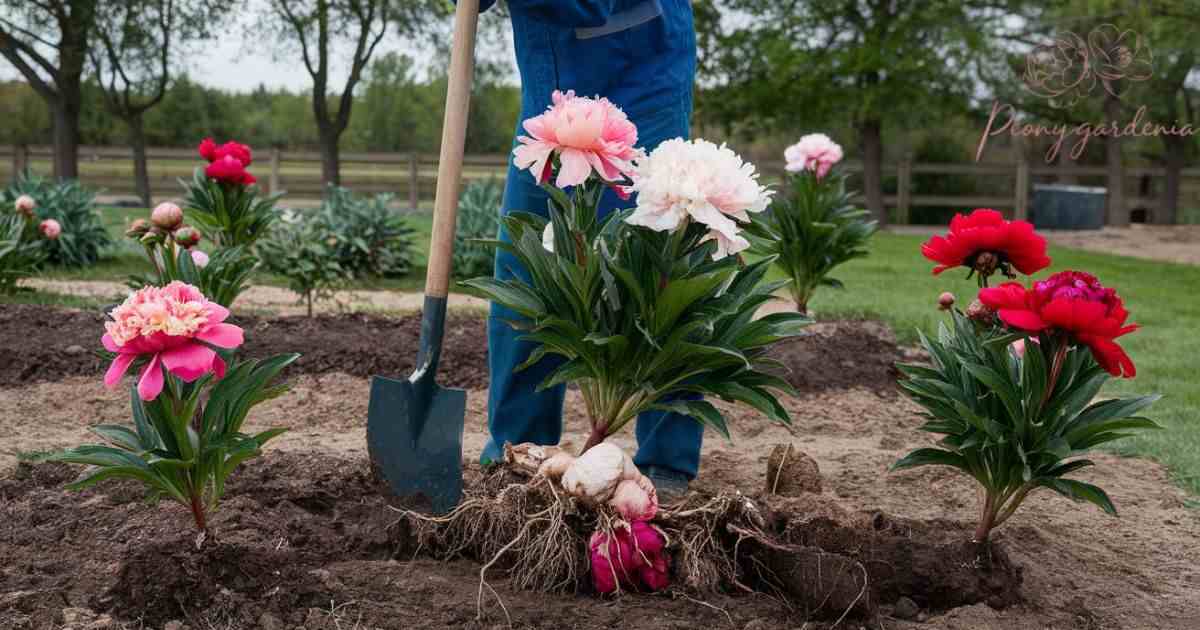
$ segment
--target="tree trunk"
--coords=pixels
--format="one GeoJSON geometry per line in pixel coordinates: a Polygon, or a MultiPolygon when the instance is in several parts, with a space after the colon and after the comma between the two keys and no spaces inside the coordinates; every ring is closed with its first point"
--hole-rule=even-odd
{"type": "Polygon", "coordinates": [[[148,208],[152,206],[152,198],[150,186],[146,153],[146,143],[142,115],[138,113],[131,116],[125,121],[129,128],[129,141],[133,153],[135,188],[137,194],[143,206],[148,208]]]}
{"type": "Polygon", "coordinates": [[[53,166],[53,175],[57,180],[78,179],[79,113],[79,106],[77,102],[72,102],[71,98],[64,94],[52,104],[54,153],[53,166]]]}
{"type": "Polygon", "coordinates": [[[339,146],[340,132],[336,131],[332,125],[322,125],[319,130],[322,167],[322,181],[324,185],[340,185],[340,159],[339,146]]]}
{"type": "Polygon", "coordinates": [[[1160,214],[1156,222],[1175,224],[1179,222],[1179,200],[1181,185],[1181,173],[1186,163],[1187,139],[1179,136],[1163,135],[1165,155],[1165,168],[1166,172],[1163,196],[1160,203],[1160,214]]]}
{"type": "Polygon", "coordinates": [[[887,213],[883,203],[882,186],[882,164],[883,154],[881,121],[873,118],[859,123],[858,129],[863,162],[863,186],[868,209],[881,226],[887,224],[887,213]]]}
{"type": "MultiPolygon", "coordinates": [[[[1124,173],[1121,138],[1114,136],[1105,137],[1107,180],[1107,225],[1117,227],[1124,227],[1129,225],[1129,214],[1125,206],[1124,173]]],[[[1119,121],[1122,111],[1119,99],[1111,95],[1107,95],[1104,107],[1107,118],[1111,121],[1119,121]]]]}

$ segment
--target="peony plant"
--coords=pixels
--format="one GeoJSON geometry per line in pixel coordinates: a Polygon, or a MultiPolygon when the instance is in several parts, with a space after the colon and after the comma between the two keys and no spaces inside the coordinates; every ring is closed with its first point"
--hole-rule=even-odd
{"type": "Polygon", "coordinates": [[[278,216],[275,205],[281,194],[277,193],[265,198],[258,197],[255,177],[247,170],[253,162],[252,150],[249,146],[233,141],[218,145],[210,138],[205,138],[198,146],[198,154],[209,163],[206,167],[196,169],[191,182],[181,182],[187,190],[185,204],[191,219],[204,235],[218,247],[251,246],[266,233],[278,216]]]}
{"type": "Polygon", "coordinates": [[[844,284],[829,275],[834,268],[848,261],[867,255],[866,244],[877,229],[877,222],[866,220],[870,213],[853,205],[846,187],[847,176],[833,169],[843,156],[842,148],[824,134],[809,134],[785,150],[788,190],[784,198],[776,200],[761,221],[754,222],[748,231],[756,237],[756,252],[776,257],[776,263],[790,279],[788,287],[798,312],[806,314],[813,295],[822,286],[842,288],[844,284]]]}
{"type": "Polygon", "coordinates": [[[761,283],[774,258],[746,265],[736,254],[750,246],[741,231],[769,203],[769,192],[757,183],[755,169],[726,147],[699,140],[667,140],[648,155],[635,148],[638,132],[621,110],[604,99],[583,98],[557,92],[549,111],[523,123],[530,136],[520,136],[514,163],[532,172],[549,195],[549,220],[529,213],[513,213],[503,219],[511,241],[490,242],[515,256],[529,272],[531,281],[477,278],[464,283],[527,318],[510,323],[537,346],[524,368],[554,354],[563,364],[546,378],[541,387],[575,381],[583,394],[591,429],[582,450],[584,454],[648,409],[684,413],[728,436],[726,421],[719,410],[700,396],[713,396],[749,404],[771,419],[785,424],[791,420],[774,393],[792,391],[785,381],[761,369],[769,363],[765,355],[771,343],[796,335],[809,320],[793,312],[754,318],[756,312],[783,283],[761,283]],[[599,198],[610,187],[621,195],[638,192],[636,207],[598,217],[599,198]]]}
{"type": "Polygon", "coordinates": [[[137,383],[131,390],[133,426],[99,425],[91,429],[107,443],[83,445],[49,456],[51,460],[94,466],[86,476],[68,487],[79,490],[110,478],[130,478],[143,482],[154,497],[165,497],[186,506],[199,532],[197,547],[210,538],[209,518],[225,491],[225,480],[241,462],[260,454],[265,443],[285,430],[280,427],[250,435],[241,430],[251,408],[286,391],[286,386],[273,383],[281,371],[300,356],[293,353],[262,360],[227,361],[244,340],[243,329],[226,321],[230,311],[206,298],[198,288],[175,280],[163,287],[148,286],[138,290],[110,312],[101,343],[114,356],[103,382],[115,388],[130,369],[138,369],[137,383]]]}
{"type": "Polygon", "coordinates": [[[1113,377],[1134,377],[1135,364],[1115,340],[1137,329],[1117,292],[1086,272],[1063,271],[1028,287],[1012,281],[988,288],[988,278],[994,274],[1035,273],[1050,264],[1043,239],[1025,222],[1008,222],[991,210],[978,210],[970,216],[956,216],[946,237],[934,237],[922,247],[926,256],[940,263],[933,273],[966,265],[982,286],[977,299],[965,312],[953,307],[953,297],[943,294],[938,303],[952,315],[950,325],[941,325],[937,340],[921,337],[932,365],[899,365],[905,377],[899,386],[925,410],[928,421],[921,429],[943,435],[937,447],[919,448],[892,465],[894,470],[930,464],[954,467],[981,484],[983,500],[973,540],[986,543],[992,530],[1008,521],[1032,491],[1044,488],[1076,500],[1089,501],[1114,516],[1117,510],[1102,488],[1067,476],[1095,462],[1081,457],[1094,447],[1131,435],[1132,431],[1158,428],[1157,424],[1139,414],[1159,396],[1097,399],[1105,383],[1113,377]]]}

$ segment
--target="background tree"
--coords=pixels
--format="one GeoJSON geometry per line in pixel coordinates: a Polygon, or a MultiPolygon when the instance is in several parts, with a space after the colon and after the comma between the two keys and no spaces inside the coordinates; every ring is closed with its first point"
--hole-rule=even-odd
{"type": "Polygon", "coordinates": [[[378,45],[390,30],[406,37],[420,31],[424,23],[445,10],[445,4],[432,0],[267,0],[268,13],[260,23],[275,34],[284,49],[290,52],[297,49],[312,80],[312,109],[318,131],[322,163],[323,181],[328,184],[340,184],[339,141],[350,122],[355,90],[378,45]],[[333,66],[343,46],[350,46],[349,67],[339,93],[331,90],[333,66]]]}
{"type": "Polygon", "coordinates": [[[912,3],[893,0],[795,0],[784,2],[761,2],[757,0],[705,0],[697,3],[702,79],[709,87],[700,114],[725,124],[733,132],[753,133],[809,131],[839,123],[849,123],[855,131],[863,164],[863,188],[869,209],[880,222],[886,221],[882,187],[883,141],[885,126],[936,120],[939,115],[968,107],[976,81],[971,68],[989,40],[985,31],[1005,12],[969,2],[930,0],[912,3]]]}
{"type": "Polygon", "coordinates": [[[78,149],[80,137],[80,116],[83,98],[81,88],[98,0],[3,0],[0,4],[0,54],[14,66],[43,100],[52,114],[54,151],[53,176],[62,179],[78,178],[78,149]]]}
{"type": "Polygon", "coordinates": [[[133,152],[135,186],[138,196],[146,207],[152,206],[146,154],[145,112],[163,101],[180,51],[190,39],[203,35],[217,17],[216,12],[210,12],[204,0],[107,0],[96,8],[95,44],[90,48],[89,55],[108,110],[125,124],[128,130],[128,140],[133,152]]]}

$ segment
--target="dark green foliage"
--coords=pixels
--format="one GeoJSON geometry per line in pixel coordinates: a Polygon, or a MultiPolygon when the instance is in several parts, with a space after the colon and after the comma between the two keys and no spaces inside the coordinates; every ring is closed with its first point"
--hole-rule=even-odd
{"type": "Polygon", "coordinates": [[[464,278],[486,275],[492,272],[495,258],[495,249],[480,240],[496,239],[499,228],[499,219],[503,195],[503,182],[493,178],[482,181],[474,181],[466,185],[460,197],[457,218],[453,264],[454,275],[464,278]]]}
{"type": "Polygon", "coordinates": [[[367,199],[356,198],[349,189],[331,186],[321,207],[303,220],[313,222],[308,229],[326,243],[335,261],[348,274],[355,276],[395,277],[407,274],[412,264],[412,249],[411,238],[414,231],[397,211],[388,207],[392,195],[380,195],[367,199]]]}
{"type": "Polygon", "coordinates": [[[784,283],[761,283],[774,258],[744,266],[737,256],[714,261],[715,242],[700,243],[707,230],[698,224],[670,233],[659,233],[624,223],[630,211],[612,213],[599,220],[594,209],[604,186],[592,180],[568,193],[549,186],[554,252],[544,249],[542,235],[547,220],[533,214],[515,213],[503,219],[513,243],[490,243],[513,254],[530,272],[533,284],[482,277],[465,283],[530,320],[512,324],[526,331],[524,338],[538,344],[527,366],[550,354],[564,358],[563,364],[542,383],[542,387],[575,381],[583,392],[593,430],[588,446],[615,432],[642,411],[658,407],[686,414],[728,436],[726,422],[718,409],[704,400],[665,400],[679,395],[698,394],[747,403],[774,421],[789,423],[789,415],[772,392],[791,392],[788,383],[762,369],[772,363],[765,354],[772,343],[796,335],[809,321],[797,313],[776,313],[753,321],[754,312],[784,283]]]}
{"type": "Polygon", "coordinates": [[[751,224],[747,231],[755,237],[755,253],[776,257],[776,263],[792,279],[788,287],[800,313],[806,313],[809,301],[820,286],[843,288],[842,282],[829,276],[834,268],[850,260],[868,255],[866,244],[877,229],[877,223],[867,219],[869,213],[854,206],[850,200],[853,193],[846,190],[846,176],[835,169],[819,180],[810,170],[792,175],[788,181],[789,188],[782,193],[760,219],[751,224]]]}
{"type": "Polygon", "coordinates": [[[192,182],[179,180],[186,190],[185,204],[186,220],[199,228],[206,238],[219,247],[252,245],[268,231],[278,215],[275,205],[281,195],[259,197],[257,187],[225,184],[209,179],[202,168],[195,169],[192,182]]]}
{"type": "Polygon", "coordinates": [[[311,224],[296,224],[284,223],[275,227],[270,235],[258,244],[266,269],[287,279],[289,289],[297,293],[306,305],[308,317],[313,317],[313,301],[331,297],[335,289],[346,280],[347,274],[338,263],[330,249],[321,236],[313,231],[311,224]]]}
{"type": "Polygon", "coordinates": [[[922,345],[932,359],[933,366],[899,365],[905,377],[899,384],[906,394],[924,408],[927,421],[922,430],[943,435],[938,448],[919,448],[893,465],[893,470],[924,465],[952,466],[975,478],[986,491],[975,539],[986,540],[989,531],[1009,518],[1032,489],[1046,488],[1073,499],[1089,501],[1112,515],[1117,512],[1103,489],[1065,476],[1094,463],[1079,457],[1099,445],[1131,435],[1131,430],[1159,428],[1154,422],[1137,414],[1160,397],[1156,395],[1122,399],[1095,399],[1110,375],[1095,362],[1087,346],[1068,346],[1050,335],[1032,338],[976,323],[955,309],[952,329],[942,324],[937,341],[922,336],[922,345]],[[1024,358],[1018,358],[1009,343],[1019,339],[1025,344],[1024,358]]]}
{"type": "Polygon", "coordinates": [[[131,388],[133,426],[97,425],[91,429],[108,445],[84,445],[51,455],[46,459],[94,466],[85,477],[68,486],[73,489],[81,489],[110,478],[129,478],[141,481],[155,498],[163,497],[177,501],[192,511],[198,530],[207,531],[207,515],[215,510],[225,490],[225,480],[241,462],[260,455],[262,446],[286,429],[276,428],[251,435],[242,432],[242,426],[251,408],[287,392],[287,386],[274,382],[281,371],[298,358],[297,353],[260,360],[248,360],[232,364],[223,378],[213,381],[211,373],[187,384],[169,373],[163,394],[151,401],[142,401],[135,387],[131,388]]]}
{"type": "Polygon", "coordinates": [[[0,294],[10,294],[16,291],[19,280],[33,274],[45,257],[44,246],[37,240],[29,237],[30,228],[25,217],[17,215],[0,215],[0,294]]]}
{"type": "Polygon", "coordinates": [[[20,195],[29,195],[37,201],[33,222],[35,226],[45,219],[54,219],[62,226],[61,236],[53,240],[43,239],[38,241],[46,254],[46,261],[52,265],[79,267],[93,264],[99,259],[101,251],[112,244],[112,240],[94,206],[95,193],[74,180],[58,182],[26,172],[0,196],[0,202],[9,205],[20,195]]]}

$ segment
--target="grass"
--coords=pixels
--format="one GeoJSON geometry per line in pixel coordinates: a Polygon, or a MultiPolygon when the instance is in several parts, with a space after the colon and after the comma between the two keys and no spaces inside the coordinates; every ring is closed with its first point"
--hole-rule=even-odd
{"type": "MultiPolygon", "coordinates": [[[[1200,387],[1195,371],[1200,351],[1200,337],[1194,332],[1200,320],[1196,297],[1200,287],[1200,267],[1075,250],[1051,245],[1052,268],[1035,277],[1042,278],[1054,271],[1073,269],[1093,272],[1105,285],[1117,288],[1141,330],[1122,338],[1121,344],[1133,358],[1139,373],[1135,379],[1113,379],[1104,391],[1108,395],[1158,392],[1165,396],[1145,414],[1160,423],[1166,430],[1146,432],[1115,444],[1112,449],[1124,455],[1148,456],[1166,464],[1177,482],[1193,493],[1200,494],[1200,387]]],[[[920,236],[883,233],[874,238],[871,257],[850,262],[833,274],[845,283],[847,290],[821,289],[811,306],[820,319],[849,317],[879,319],[890,323],[902,343],[915,343],[917,328],[932,332],[945,316],[936,310],[936,297],[943,291],[952,291],[965,308],[977,291],[974,280],[967,281],[960,269],[934,277],[930,272],[932,266],[919,255],[920,236]]]]}
{"type": "MultiPolygon", "coordinates": [[[[1116,443],[1115,450],[1123,454],[1153,457],[1167,465],[1178,482],[1193,493],[1200,494],[1200,384],[1193,371],[1200,352],[1200,337],[1192,332],[1200,322],[1195,296],[1200,288],[1200,267],[1144,260],[1051,246],[1052,271],[1071,269],[1087,270],[1097,275],[1105,285],[1118,288],[1142,330],[1121,340],[1139,368],[1136,380],[1115,379],[1106,391],[1112,393],[1164,393],[1164,397],[1148,414],[1167,430],[1147,433],[1116,443]]],[[[956,270],[935,278],[929,273],[932,266],[918,254],[922,236],[882,233],[873,238],[871,257],[850,262],[833,274],[845,283],[846,290],[821,289],[810,306],[819,319],[863,318],[884,320],[893,327],[901,344],[915,343],[918,329],[933,331],[944,316],[936,310],[936,297],[943,291],[953,291],[964,307],[977,292],[975,282],[956,270]]],[[[51,270],[44,277],[59,279],[123,281],[129,274],[146,270],[137,246],[121,234],[130,219],[147,215],[142,209],[104,208],[100,211],[118,243],[98,265],[82,270],[51,270]]],[[[414,267],[407,277],[355,281],[349,288],[422,291],[432,218],[428,212],[407,215],[413,229],[414,267]]],[[[95,300],[47,293],[26,292],[0,298],[0,303],[31,302],[88,308],[100,306],[95,300]]],[[[252,280],[255,284],[286,286],[282,278],[261,273],[252,280]]]]}

